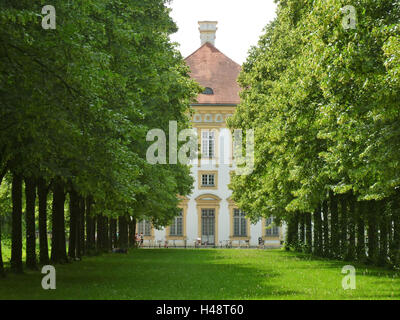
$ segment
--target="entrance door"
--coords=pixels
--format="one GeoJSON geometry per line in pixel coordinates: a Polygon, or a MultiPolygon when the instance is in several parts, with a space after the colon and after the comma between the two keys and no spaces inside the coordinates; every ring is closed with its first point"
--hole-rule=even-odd
{"type": "Polygon", "coordinates": [[[209,245],[214,245],[215,243],[215,210],[213,209],[202,209],[202,240],[201,238],[202,243],[206,243],[209,245]]]}

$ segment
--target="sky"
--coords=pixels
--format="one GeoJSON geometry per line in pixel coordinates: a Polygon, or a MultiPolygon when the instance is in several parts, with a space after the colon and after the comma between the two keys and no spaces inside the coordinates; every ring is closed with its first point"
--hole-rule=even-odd
{"type": "Polygon", "coordinates": [[[205,20],[218,21],[215,46],[222,52],[236,62],[240,64],[246,61],[247,54],[251,46],[256,45],[264,27],[275,18],[276,5],[273,0],[172,0],[170,6],[172,9],[171,15],[180,30],[171,36],[171,40],[180,44],[179,48],[184,58],[188,56],[200,47],[200,34],[198,30],[198,21],[205,20]]]}

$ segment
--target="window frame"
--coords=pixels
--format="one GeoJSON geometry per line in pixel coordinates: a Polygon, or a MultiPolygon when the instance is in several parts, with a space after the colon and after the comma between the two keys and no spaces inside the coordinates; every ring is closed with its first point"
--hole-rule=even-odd
{"type": "Polygon", "coordinates": [[[184,236],[184,218],[183,209],[181,209],[179,215],[174,217],[173,221],[169,227],[169,236],[174,237],[180,237],[184,236]],[[180,221],[180,233],[178,233],[179,224],[178,223],[179,219],[180,221]]]}
{"type": "Polygon", "coordinates": [[[214,90],[210,87],[205,87],[204,91],[201,93],[207,95],[212,95],[214,94],[214,90]]]}
{"type": "Polygon", "coordinates": [[[227,197],[229,211],[230,221],[230,232],[229,230],[230,237],[229,235],[230,240],[235,241],[249,241],[250,243],[251,235],[250,229],[251,225],[251,222],[249,218],[245,218],[246,220],[246,231],[247,235],[245,236],[236,236],[234,230],[235,224],[234,219],[235,209],[240,209],[235,203],[230,196],[228,199],[227,197]]]}
{"type": "Polygon", "coordinates": [[[201,132],[201,157],[207,159],[215,159],[216,157],[216,134],[215,130],[203,129],[201,132]],[[207,136],[204,135],[207,134],[207,136]]]}
{"type": "Polygon", "coordinates": [[[244,238],[248,237],[248,231],[247,226],[249,222],[247,218],[246,219],[245,214],[243,211],[238,208],[234,208],[233,211],[233,237],[239,237],[244,238]],[[238,233],[236,233],[236,222],[238,222],[238,233]],[[238,215],[235,215],[237,211],[238,215]],[[244,229],[244,233],[243,235],[243,231],[244,229]],[[244,228],[243,226],[244,223],[244,228]]]}
{"type": "Polygon", "coordinates": [[[281,227],[275,225],[270,228],[268,228],[274,221],[273,217],[268,217],[270,218],[264,218],[263,233],[263,238],[280,238],[281,234],[281,227]]]}
{"type": "Polygon", "coordinates": [[[145,240],[149,240],[154,239],[154,228],[151,222],[152,221],[150,221],[146,219],[142,219],[138,221],[136,227],[136,233],[140,234],[141,233],[143,232],[143,235],[145,240]],[[146,232],[146,228],[149,232],[147,234],[146,232]]]}
{"type": "Polygon", "coordinates": [[[178,236],[179,235],[171,235],[171,230],[170,232],[171,225],[167,226],[165,230],[166,241],[167,240],[186,240],[187,238],[187,233],[186,226],[187,220],[186,220],[188,208],[189,198],[180,196],[179,197],[181,200],[179,205],[177,207],[181,209],[182,215],[182,235],[178,236]]]}
{"type": "Polygon", "coordinates": [[[215,174],[213,173],[205,173],[201,174],[201,186],[204,187],[214,187],[215,185],[215,174]],[[209,182],[212,180],[212,183],[209,182]],[[212,178],[212,179],[209,178],[213,177],[212,178]],[[206,181],[206,183],[203,182],[206,181]]]}
{"type": "Polygon", "coordinates": [[[218,170],[198,170],[198,188],[199,190],[210,189],[218,189],[218,170]],[[213,175],[214,184],[212,185],[204,185],[203,182],[203,176],[206,175],[207,175],[207,182],[209,182],[209,176],[213,175]]]}

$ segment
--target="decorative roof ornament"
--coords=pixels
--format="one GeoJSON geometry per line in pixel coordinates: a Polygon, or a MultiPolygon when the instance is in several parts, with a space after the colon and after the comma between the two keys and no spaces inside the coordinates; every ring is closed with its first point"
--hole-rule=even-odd
{"type": "Polygon", "coordinates": [[[200,21],[198,22],[199,26],[200,36],[201,41],[201,45],[203,45],[208,42],[215,46],[215,44],[216,34],[218,21],[200,21]]]}

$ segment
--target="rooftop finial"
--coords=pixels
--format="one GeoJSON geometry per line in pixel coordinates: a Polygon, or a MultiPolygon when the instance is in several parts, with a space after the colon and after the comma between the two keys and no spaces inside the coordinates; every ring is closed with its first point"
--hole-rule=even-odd
{"type": "Polygon", "coordinates": [[[208,42],[215,46],[216,33],[217,29],[217,21],[199,21],[199,29],[200,33],[201,45],[202,45],[207,42],[208,42]]]}

